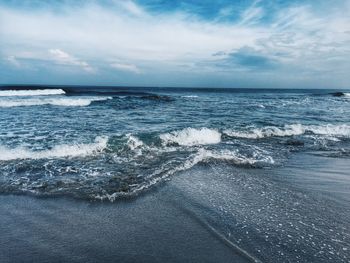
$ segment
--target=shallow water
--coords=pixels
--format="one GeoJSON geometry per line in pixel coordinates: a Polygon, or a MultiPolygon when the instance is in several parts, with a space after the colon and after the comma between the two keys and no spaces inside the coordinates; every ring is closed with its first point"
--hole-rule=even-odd
{"type": "Polygon", "coordinates": [[[173,179],[179,191],[183,193],[181,206],[186,207],[191,215],[205,222],[208,228],[214,228],[216,232],[252,257],[263,262],[348,262],[350,254],[350,234],[349,230],[350,222],[350,185],[348,173],[350,166],[345,160],[336,161],[332,158],[315,156],[309,157],[302,154],[295,156],[283,167],[279,167],[272,170],[249,170],[228,165],[201,165],[173,179]],[[331,182],[329,177],[339,177],[331,182]],[[328,171],[332,167],[332,172],[328,171]]]}

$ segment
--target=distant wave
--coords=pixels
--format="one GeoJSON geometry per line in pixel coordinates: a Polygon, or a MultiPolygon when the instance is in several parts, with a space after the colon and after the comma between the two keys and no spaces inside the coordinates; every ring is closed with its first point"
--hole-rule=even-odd
{"type": "Polygon", "coordinates": [[[329,94],[333,95],[331,96],[338,97],[345,97],[343,96],[348,97],[350,96],[350,93],[342,92],[334,92],[329,94]]]}
{"type": "Polygon", "coordinates": [[[61,89],[38,89],[36,90],[0,90],[0,97],[4,97],[4,96],[8,97],[19,96],[36,96],[55,95],[60,95],[65,94],[65,91],[61,89]]]}
{"type": "Polygon", "coordinates": [[[183,146],[205,145],[208,144],[216,144],[221,142],[221,133],[216,130],[212,129],[204,128],[197,129],[193,128],[186,128],[179,131],[174,131],[169,133],[161,134],[160,137],[164,144],[170,144],[174,143],[183,146]]]}
{"type": "Polygon", "coordinates": [[[50,105],[58,106],[75,107],[87,106],[91,104],[92,102],[97,101],[104,101],[109,99],[113,99],[110,97],[102,97],[80,98],[68,98],[64,97],[60,98],[56,97],[54,98],[41,98],[19,99],[13,99],[7,100],[1,99],[0,102],[0,107],[6,108],[11,107],[31,106],[50,105]]]}
{"type": "Polygon", "coordinates": [[[138,97],[138,98],[146,100],[157,101],[167,102],[171,102],[174,101],[174,98],[171,97],[166,95],[150,94],[146,95],[145,95],[138,97]]]}
{"type": "Polygon", "coordinates": [[[33,151],[23,147],[18,147],[12,149],[4,146],[0,146],[0,161],[6,161],[20,159],[39,159],[52,158],[75,157],[82,157],[92,155],[102,151],[107,147],[108,137],[97,137],[93,143],[87,144],[75,144],[69,145],[67,144],[54,146],[52,149],[40,151],[33,151]]]}
{"type": "Polygon", "coordinates": [[[330,124],[324,125],[311,125],[294,124],[290,125],[286,125],[283,127],[277,127],[271,126],[244,131],[229,130],[225,130],[223,133],[231,137],[253,139],[257,139],[271,137],[276,137],[293,136],[300,135],[304,134],[308,132],[318,135],[336,136],[349,137],[350,135],[350,125],[334,125],[330,124]]]}
{"type": "Polygon", "coordinates": [[[198,96],[196,95],[188,95],[184,96],[180,96],[183,98],[198,98],[198,96]]]}

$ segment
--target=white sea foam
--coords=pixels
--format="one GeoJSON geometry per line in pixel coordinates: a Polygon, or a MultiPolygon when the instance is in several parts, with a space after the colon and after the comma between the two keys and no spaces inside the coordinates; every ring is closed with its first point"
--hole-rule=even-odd
{"type": "Polygon", "coordinates": [[[221,142],[221,133],[214,129],[202,128],[198,129],[192,128],[186,128],[179,131],[174,131],[169,133],[161,134],[160,137],[164,144],[168,144],[175,143],[182,146],[207,145],[205,144],[216,144],[221,142]]]}
{"type": "Polygon", "coordinates": [[[321,125],[319,126],[315,125],[309,126],[305,126],[305,130],[313,132],[314,134],[321,135],[333,136],[350,137],[350,125],[344,125],[346,124],[339,125],[335,125],[329,124],[327,125],[321,125]]]}
{"type": "Polygon", "coordinates": [[[274,127],[272,126],[261,128],[251,129],[253,130],[248,131],[244,131],[226,130],[223,132],[227,135],[233,137],[241,138],[256,139],[277,136],[275,137],[281,136],[279,137],[288,136],[299,135],[304,134],[305,130],[303,126],[299,124],[295,124],[297,125],[287,125],[283,128],[274,127]]]}
{"type": "Polygon", "coordinates": [[[257,163],[261,163],[274,164],[274,161],[272,157],[267,155],[265,156],[258,153],[257,153],[252,157],[248,157],[241,154],[237,151],[224,150],[216,151],[208,150],[204,149],[200,149],[197,154],[193,160],[194,164],[210,159],[213,159],[227,161],[231,161],[236,164],[239,165],[243,165],[247,164],[249,165],[253,165],[257,163]]]}
{"type": "Polygon", "coordinates": [[[128,147],[132,150],[134,150],[141,147],[142,145],[143,147],[143,142],[141,140],[134,136],[130,134],[128,134],[126,135],[128,139],[127,143],[128,147]]]}
{"type": "Polygon", "coordinates": [[[127,144],[130,150],[134,151],[136,154],[136,156],[141,156],[144,144],[140,139],[130,134],[128,134],[126,135],[128,139],[127,144]]]}
{"type": "Polygon", "coordinates": [[[198,96],[196,95],[185,95],[187,96],[182,96],[182,98],[198,98],[198,96]]]}
{"type": "Polygon", "coordinates": [[[334,125],[330,124],[324,125],[309,125],[293,124],[291,125],[285,125],[283,128],[271,126],[260,128],[253,129],[249,131],[245,131],[225,130],[224,133],[229,136],[233,137],[242,138],[253,139],[257,139],[269,137],[279,137],[301,135],[307,133],[305,132],[310,132],[317,135],[333,136],[350,137],[350,125],[334,125]]]}
{"type": "Polygon", "coordinates": [[[113,99],[110,97],[90,97],[78,98],[56,97],[54,98],[41,98],[19,99],[11,99],[7,100],[3,99],[0,99],[0,107],[6,108],[11,107],[37,106],[46,105],[62,106],[71,107],[78,107],[87,106],[91,104],[92,102],[97,101],[104,101],[109,99],[113,99]]]}
{"type": "Polygon", "coordinates": [[[39,89],[35,90],[0,90],[0,97],[7,96],[35,96],[54,95],[60,95],[65,94],[65,91],[61,89],[39,89]]]}
{"type": "MultiPolygon", "coordinates": [[[[179,172],[188,170],[201,162],[205,162],[212,159],[217,160],[227,161],[231,162],[236,165],[255,165],[260,163],[265,164],[274,164],[275,162],[273,158],[263,151],[258,151],[254,153],[252,157],[248,157],[241,154],[237,151],[224,150],[220,150],[216,151],[203,148],[199,148],[197,152],[188,157],[187,160],[182,163],[181,164],[170,169],[167,169],[168,166],[172,161],[168,163],[164,163],[157,168],[153,173],[146,177],[150,180],[145,183],[140,184],[135,186],[131,194],[134,194],[149,188],[179,172]]],[[[95,198],[99,200],[108,200],[113,202],[120,196],[128,195],[126,193],[120,192],[116,192],[111,194],[96,195],[95,198]]]]}
{"type": "Polygon", "coordinates": [[[107,147],[108,137],[97,137],[93,143],[85,144],[74,144],[70,145],[66,144],[54,146],[52,149],[40,151],[33,151],[27,148],[23,147],[18,147],[12,149],[4,146],[0,146],[0,160],[5,161],[20,159],[39,159],[52,158],[75,157],[82,157],[96,154],[102,151],[107,147]]]}

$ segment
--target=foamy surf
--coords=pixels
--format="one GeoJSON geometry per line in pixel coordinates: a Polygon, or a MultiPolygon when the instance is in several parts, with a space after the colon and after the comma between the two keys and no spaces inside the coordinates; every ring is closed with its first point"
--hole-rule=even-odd
{"type": "Polygon", "coordinates": [[[204,128],[197,129],[193,128],[186,128],[179,131],[174,131],[169,133],[161,134],[160,138],[163,142],[163,144],[177,144],[183,146],[205,145],[210,144],[216,144],[221,142],[221,133],[214,129],[204,128]]]}
{"type": "Polygon", "coordinates": [[[138,148],[139,148],[144,145],[142,141],[136,137],[130,134],[127,134],[126,136],[128,140],[127,143],[128,147],[132,150],[134,150],[138,148]]]}
{"type": "Polygon", "coordinates": [[[185,95],[187,96],[182,96],[182,98],[198,98],[198,96],[196,95],[185,95]]]}
{"type": "Polygon", "coordinates": [[[76,87],[65,88],[66,94],[57,94],[50,96],[0,96],[0,157],[3,191],[22,193],[35,190],[38,195],[66,194],[84,198],[93,198],[98,195],[116,197],[120,195],[128,195],[151,186],[182,171],[221,167],[228,167],[239,170],[259,168],[274,169],[287,162],[290,156],[302,152],[314,152],[323,151],[335,153],[340,158],[347,158],[350,133],[348,117],[350,112],[350,104],[343,100],[327,96],[292,95],[281,93],[260,95],[255,93],[219,93],[221,94],[194,91],[173,93],[170,98],[176,98],[169,104],[159,104],[160,100],[169,101],[169,97],[162,95],[157,90],[144,92],[141,88],[131,92],[118,89],[99,89],[76,87]],[[92,140],[101,134],[109,135],[108,145],[99,140],[92,140]],[[58,111],[59,121],[51,117],[53,111],[58,111]],[[276,106],[284,103],[293,106],[282,108],[276,106]],[[81,141],[76,138],[91,138],[91,141],[81,141]],[[110,96],[116,97],[113,101],[107,101],[110,96]]]}
{"type": "Polygon", "coordinates": [[[12,149],[4,146],[0,146],[0,161],[6,161],[20,159],[45,159],[49,158],[78,157],[83,157],[96,154],[102,152],[107,146],[108,137],[97,137],[93,143],[85,144],[76,144],[68,145],[70,144],[56,145],[52,149],[40,151],[33,151],[27,148],[23,147],[18,147],[12,149]]]}
{"type": "Polygon", "coordinates": [[[350,126],[345,124],[339,125],[334,125],[330,124],[324,125],[311,125],[293,124],[291,125],[286,125],[283,127],[276,127],[270,126],[261,128],[257,128],[250,130],[246,131],[226,130],[223,132],[227,135],[231,137],[251,139],[258,139],[272,137],[278,137],[293,136],[302,135],[308,132],[317,135],[333,136],[348,137],[350,136],[350,126]]]}
{"type": "MultiPolygon", "coordinates": [[[[185,161],[169,169],[166,164],[164,164],[147,177],[148,180],[141,184],[135,185],[130,194],[134,195],[142,191],[150,188],[160,182],[180,172],[188,170],[192,168],[198,164],[213,161],[221,161],[228,162],[234,165],[241,166],[246,166],[253,167],[259,165],[265,166],[272,165],[275,163],[274,159],[270,156],[266,154],[262,154],[261,152],[256,152],[250,157],[246,156],[242,154],[238,151],[222,150],[217,151],[215,150],[210,150],[203,148],[199,148],[196,152],[187,157],[185,161]]],[[[119,192],[115,192],[111,194],[98,194],[94,196],[95,199],[100,200],[108,200],[114,202],[118,197],[127,195],[125,193],[119,192]]]]}
{"type": "Polygon", "coordinates": [[[110,97],[100,97],[74,98],[70,98],[62,97],[64,98],[56,97],[54,98],[39,98],[17,99],[12,99],[8,100],[2,99],[0,101],[0,107],[4,108],[17,107],[35,106],[50,105],[57,106],[74,107],[78,107],[89,106],[92,102],[99,101],[105,101],[109,99],[113,99],[110,97]]]}
{"type": "Polygon", "coordinates": [[[65,91],[61,89],[38,89],[36,90],[0,90],[0,97],[4,97],[4,96],[8,97],[19,96],[38,96],[57,95],[61,95],[65,94],[65,91]]]}
{"type": "Polygon", "coordinates": [[[242,154],[237,151],[233,151],[229,150],[226,149],[217,151],[209,150],[202,148],[201,148],[195,156],[191,163],[193,164],[191,167],[196,164],[202,162],[207,161],[212,159],[217,160],[225,161],[229,161],[235,164],[236,165],[254,165],[260,163],[269,164],[273,164],[275,163],[274,159],[270,156],[266,155],[265,156],[260,153],[255,153],[253,157],[249,157],[242,154]]]}

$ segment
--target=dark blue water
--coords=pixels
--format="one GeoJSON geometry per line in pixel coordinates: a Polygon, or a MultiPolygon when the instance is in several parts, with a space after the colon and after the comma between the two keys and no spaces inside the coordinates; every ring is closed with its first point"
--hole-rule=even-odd
{"type": "Polygon", "coordinates": [[[254,90],[141,88],[44,87],[3,87],[0,91],[0,194],[28,194],[36,196],[67,196],[90,201],[99,200],[114,201],[127,196],[137,196],[157,187],[163,188],[163,182],[170,180],[179,188],[174,197],[172,192],[166,195],[168,199],[177,199],[182,191],[183,209],[188,209],[192,217],[199,218],[231,244],[243,250],[254,258],[265,261],[292,262],[347,262],[349,258],[350,226],[349,204],[350,168],[350,93],[336,94],[329,90],[254,90]]]}

